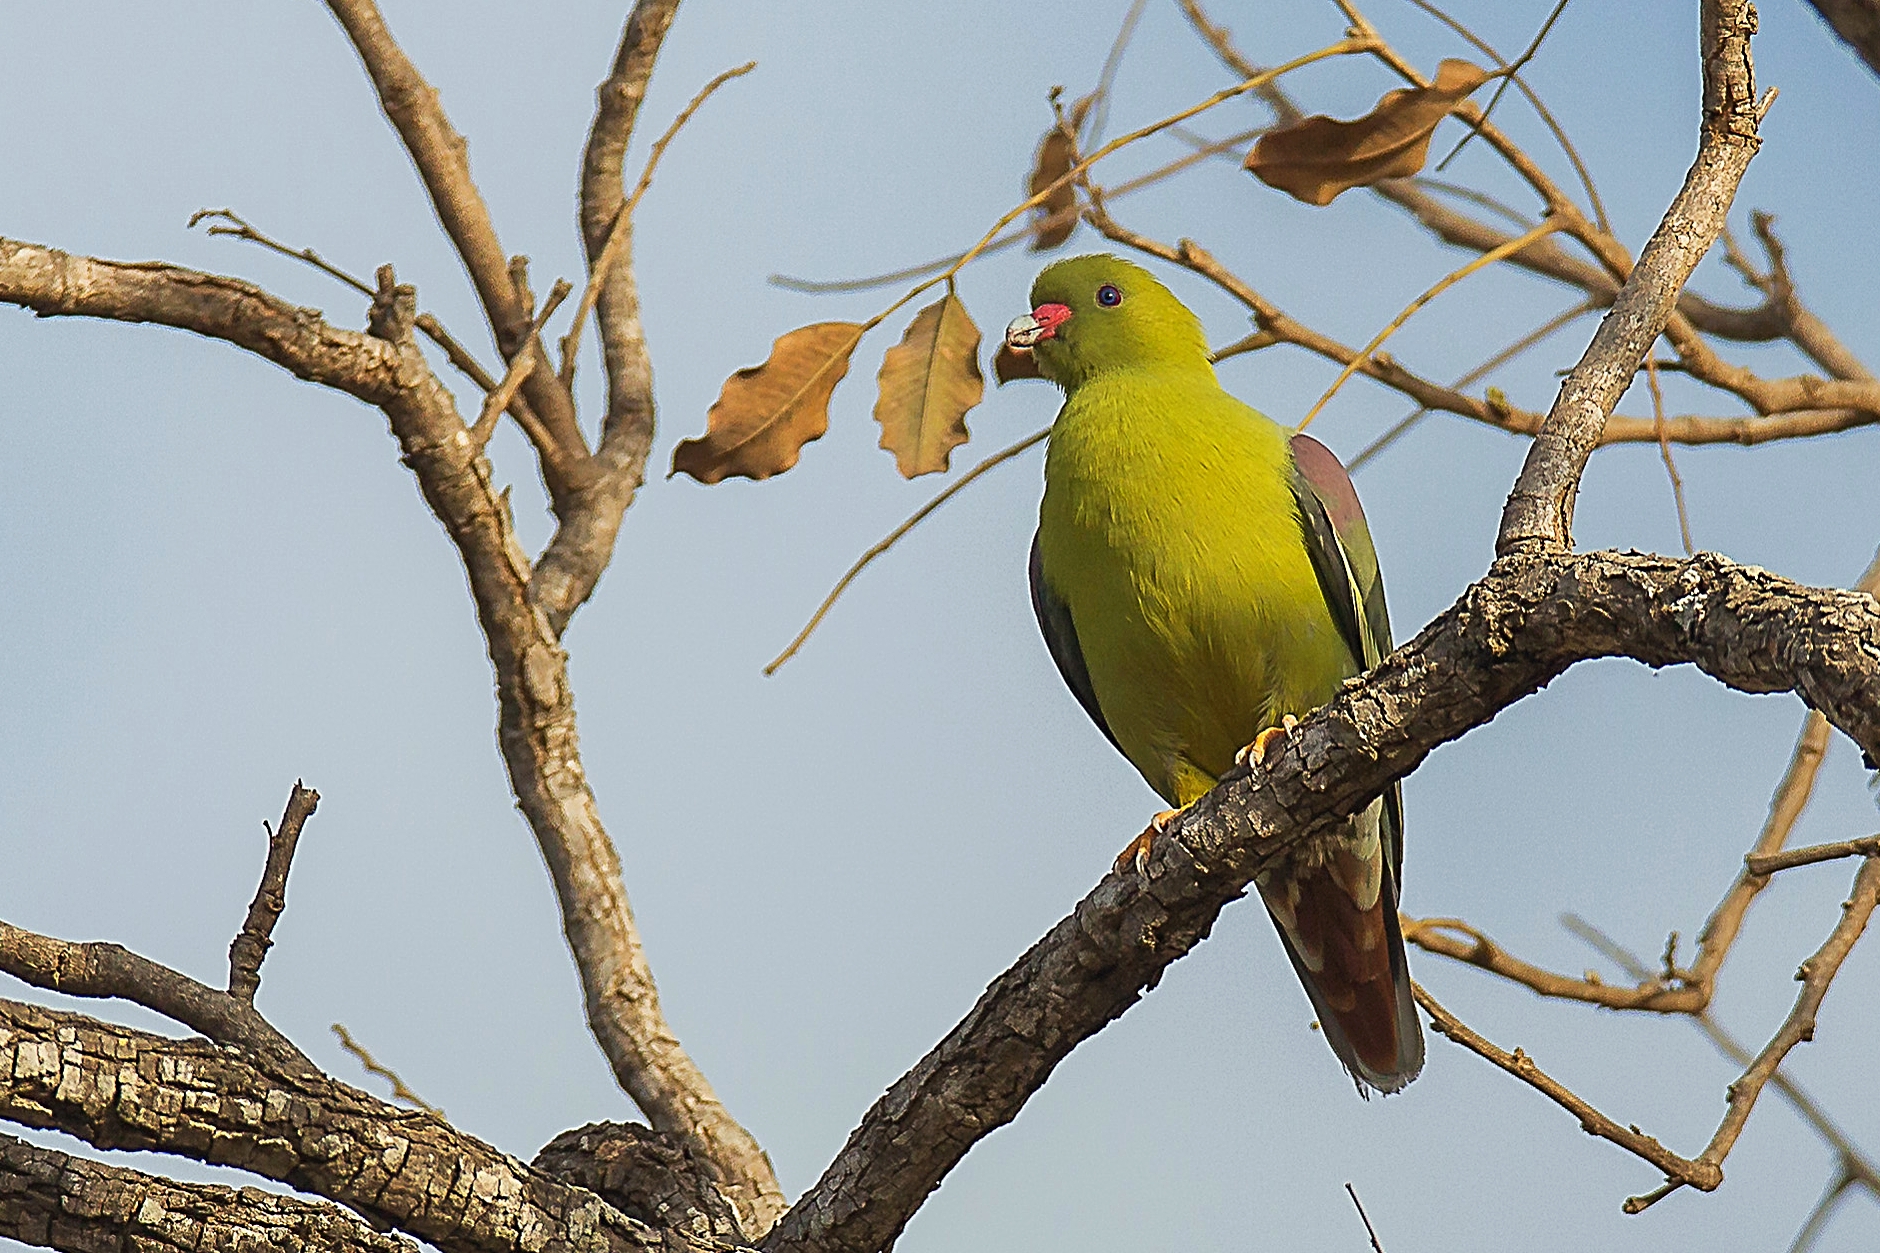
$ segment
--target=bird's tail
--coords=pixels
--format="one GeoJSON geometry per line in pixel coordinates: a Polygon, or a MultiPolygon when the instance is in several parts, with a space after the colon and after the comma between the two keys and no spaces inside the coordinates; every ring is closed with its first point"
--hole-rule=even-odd
{"type": "MultiPolygon", "coordinates": [[[[1380,840],[1338,840],[1316,864],[1295,864],[1263,878],[1259,888],[1282,936],[1288,954],[1310,998],[1329,1044],[1366,1095],[1369,1088],[1387,1094],[1399,1091],[1419,1074],[1424,1060],[1424,1042],[1411,991],[1397,909],[1397,885],[1380,840]]],[[[1357,824],[1374,830],[1380,815],[1367,813],[1357,824]]]]}

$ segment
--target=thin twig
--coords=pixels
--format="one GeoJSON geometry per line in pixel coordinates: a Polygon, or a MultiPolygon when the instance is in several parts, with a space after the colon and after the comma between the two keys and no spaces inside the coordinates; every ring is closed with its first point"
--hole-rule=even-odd
{"type": "Polygon", "coordinates": [[[242,927],[229,948],[228,993],[245,1002],[252,1003],[260,983],[260,967],[272,943],[271,933],[285,907],[286,883],[300,832],[317,807],[320,795],[297,780],[292,788],[278,828],[269,830],[269,846],[262,877],[242,927]]]}
{"type": "Polygon", "coordinates": [[[1549,217],[1520,236],[1482,254],[1467,264],[1453,271],[1421,294],[1408,305],[1348,362],[1334,382],[1311,408],[1297,428],[1303,430],[1362,365],[1373,360],[1374,351],[1435,297],[1472,274],[1519,251],[1540,239],[1561,229],[1565,225],[1560,219],[1549,217]]]}
{"type": "MultiPolygon", "coordinates": [[[[1803,986],[1789,1015],[1750,1065],[1729,1088],[1726,1113],[1715,1135],[1695,1162],[1718,1171],[1741,1134],[1762,1090],[1795,1046],[1814,1038],[1817,1010],[1839,968],[1864,931],[1880,899],[1880,856],[1866,858],[1856,875],[1840,919],[1820,948],[1802,964],[1796,976],[1803,986]]],[[[1638,1213],[1681,1184],[1702,1186],[1697,1177],[1668,1179],[1668,1187],[1650,1195],[1628,1199],[1625,1208],[1627,1213],[1638,1213]]]]}
{"type": "Polygon", "coordinates": [[[1538,1067],[1520,1048],[1508,1053],[1462,1023],[1439,1004],[1421,985],[1412,983],[1416,1000],[1432,1018],[1432,1029],[1530,1085],[1577,1118],[1583,1131],[1613,1143],[1648,1162],[1671,1178],[1706,1191],[1714,1190],[1722,1181],[1722,1171],[1717,1165],[1681,1157],[1650,1136],[1616,1122],[1538,1067]]]}
{"type": "Polygon", "coordinates": [[[1123,56],[1132,38],[1147,4],[1147,0],[1135,0],[1126,13],[1101,69],[1097,84],[1092,93],[1093,100],[1088,117],[1084,142],[1094,142],[1099,139],[1107,121],[1108,106],[1115,77],[1120,67],[1123,56]]]}
{"type": "MultiPolygon", "coordinates": [[[[1450,385],[1453,390],[1460,391],[1537,345],[1578,318],[1599,307],[1588,299],[1563,311],[1497,352],[1457,379],[1450,385]]],[[[1434,411],[1433,406],[1423,405],[1410,412],[1375,439],[1348,462],[1347,473],[1354,473],[1412,429],[1422,419],[1434,411]]]]}
{"type": "Polygon", "coordinates": [[[582,329],[598,298],[608,272],[623,249],[629,236],[632,216],[640,200],[650,186],[655,170],[668,146],[683,127],[713,93],[729,81],[749,73],[756,68],[756,61],[751,61],[718,74],[700,89],[652,146],[638,183],[616,216],[605,243],[593,264],[570,328],[560,345],[562,357],[560,376],[564,387],[571,387],[582,329]]]}
{"type": "Polygon", "coordinates": [[[1844,1170],[1831,1180],[1799,1230],[1789,1249],[1789,1253],[1804,1253],[1812,1247],[1838,1203],[1859,1180],[1855,1175],[1844,1170]]]}
{"type": "Polygon", "coordinates": [[[1469,141],[1479,135],[1519,70],[1531,61],[1556,22],[1567,6],[1568,0],[1559,0],[1528,46],[1512,64],[1503,65],[1497,72],[1502,78],[1487,105],[1482,108],[1481,115],[1446,157],[1435,168],[1439,173],[1459,154],[1469,141]]]}
{"type": "Polygon", "coordinates": [[[1343,1185],[1355,1206],[1368,1235],[1370,1244],[1375,1253],[1384,1253],[1380,1240],[1364,1209],[1352,1183],[1348,1181],[1343,1185]]]}
{"type": "MultiPolygon", "coordinates": [[[[1573,166],[1587,195],[1599,229],[1609,233],[1611,227],[1590,172],[1564,130],[1537,93],[1522,77],[1510,70],[1508,78],[1523,94],[1546,126],[1573,166]]],[[[1508,64],[1500,53],[1466,26],[1427,0],[1411,0],[1412,4],[1434,17],[1490,58],[1499,68],[1508,69],[1508,64]]]]}
{"type": "Polygon", "coordinates": [[[328,262],[310,247],[296,249],[264,234],[231,209],[199,209],[191,215],[185,228],[193,228],[206,219],[221,219],[206,229],[209,236],[230,236],[256,243],[289,258],[301,261],[351,287],[369,298],[375,295],[374,289],[362,280],[328,262]]]}
{"type": "Polygon", "coordinates": [[[1652,400],[1658,447],[1672,487],[1683,548],[1687,555],[1695,553],[1682,481],[1674,461],[1666,431],[1663,395],[1658,376],[1659,366],[1649,355],[1644,363],[1652,400]]]}
{"type": "Polygon", "coordinates": [[[393,1097],[439,1117],[444,1117],[444,1111],[426,1101],[410,1089],[398,1074],[376,1061],[372,1054],[356,1041],[342,1023],[334,1022],[329,1027],[344,1049],[355,1057],[367,1072],[386,1080],[391,1084],[393,1097]]]}
{"type": "Polygon", "coordinates": [[[573,289],[566,280],[558,279],[531,324],[531,334],[510,362],[503,379],[496,389],[486,396],[477,420],[470,431],[473,446],[481,450],[493,435],[499,417],[508,407],[518,390],[533,371],[546,363],[546,353],[540,342],[540,333],[548,320],[573,289]]]}
{"type": "MultiPolygon", "coordinates": [[[[1180,0],[1180,7],[1197,33],[1213,50],[1229,71],[1244,79],[1257,75],[1261,70],[1234,46],[1229,30],[1207,18],[1196,0],[1180,0]]],[[[1277,122],[1284,124],[1298,120],[1304,115],[1277,84],[1270,84],[1256,92],[1273,112],[1277,122]]]]}
{"type": "MultiPolygon", "coordinates": [[[[1789,1076],[1778,1069],[1769,1082],[1835,1152],[1843,1170],[1880,1198],[1880,1168],[1865,1157],[1859,1147],[1838,1127],[1814,1098],[1789,1076]]],[[[1656,977],[1639,957],[1581,917],[1570,913],[1561,915],[1561,925],[1618,966],[1629,977],[1641,983],[1656,977]]],[[[1722,1027],[1707,1009],[1692,1016],[1692,1021],[1726,1059],[1738,1067],[1748,1067],[1754,1055],[1722,1027]]]]}
{"type": "MultiPolygon", "coordinates": [[[[869,290],[934,275],[962,262],[964,250],[892,271],[853,279],[820,280],[776,273],[767,276],[767,283],[782,289],[810,294],[829,294],[869,290]]],[[[1160,182],[1210,158],[1234,153],[1266,131],[1255,127],[1218,140],[1204,143],[1182,157],[1102,191],[1109,199],[1119,199],[1160,182]]],[[[1000,236],[981,249],[979,256],[991,255],[1032,239],[1038,231],[1052,228],[1079,216],[1082,210],[1073,204],[1045,219],[1000,236]]],[[[1181,128],[1171,128],[1173,134],[1181,128]]]]}
{"type": "Polygon", "coordinates": [[[1808,846],[1765,855],[1752,854],[1745,857],[1745,866],[1750,874],[1767,875],[1792,868],[1853,856],[1880,856],[1880,834],[1842,841],[1808,846]]]}
{"type": "Polygon", "coordinates": [[[968,471],[958,480],[941,491],[858,557],[828,593],[805,625],[785,649],[763,669],[763,674],[770,676],[796,653],[818,626],[835,602],[866,567],[891,548],[913,528],[968,485],[989,470],[1021,454],[1045,439],[1051,430],[1048,426],[995,453],[968,471]]]}

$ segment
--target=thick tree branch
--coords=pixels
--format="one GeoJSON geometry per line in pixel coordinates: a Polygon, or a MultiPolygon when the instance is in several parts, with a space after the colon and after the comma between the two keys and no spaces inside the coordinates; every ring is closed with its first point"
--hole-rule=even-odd
{"type": "Polygon", "coordinates": [[[1582,659],[1621,654],[1655,666],[1690,663],[1739,691],[1795,690],[1868,751],[1880,746],[1880,606],[1867,594],[1805,587],[1709,553],[1680,561],[1638,553],[1504,557],[1449,610],[1323,709],[1307,718],[1262,772],[1233,773],[1176,821],[1149,860],[1147,882],[1112,874],[984,993],[970,1014],[871,1110],[823,1177],[762,1243],[773,1253],[809,1249],[872,1253],[894,1234],[973,1143],[1012,1118],[1072,1048],[1122,1013],[1209,930],[1217,912],[1294,843],[1359,807],[1417,766],[1430,750],[1478,726],[1582,659]]]}
{"type": "Polygon", "coordinates": [[[1757,20],[1748,0],[1706,0],[1702,9],[1703,114],[1697,156],[1677,197],[1625,280],[1620,293],[1579,362],[1569,374],[1529,453],[1505,508],[1497,539],[1498,553],[1570,549],[1572,506],[1588,456],[1601,443],[1606,421],[1633,378],[1646,352],[1671,319],[1685,282],[1721,232],[1738,184],[1757,149],[1758,106],[1748,45],[1757,20]]]}
{"type": "Polygon", "coordinates": [[[337,1208],[246,1188],[181,1182],[92,1161],[0,1134],[0,1236],[66,1253],[102,1253],[108,1249],[146,1253],[195,1253],[239,1249],[322,1250],[331,1253],[418,1253],[420,1246],[408,1238],[378,1232],[337,1208]]]}
{"type": "Polygon", "coordinates": [[[174,1040],[40,1007],[0,999],[0,1119],[66,1132],[100,1149],[152,1149],[243,1169],[346,1205],[377,1225],[401,1229],[449,1253],[633,1253],[664,1249],[661,1233],[613,1209],[597,1196],[511,1158],[429,1114],[400,1109],[324,1076],[274,1073],[251,1060],[201,1042],[174,1040]]]}

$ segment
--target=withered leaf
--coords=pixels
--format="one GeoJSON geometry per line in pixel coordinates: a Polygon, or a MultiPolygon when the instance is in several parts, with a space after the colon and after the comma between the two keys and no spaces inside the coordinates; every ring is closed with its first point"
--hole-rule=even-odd
{"type": "Polygon", "coordinates": [[[1016,379],[1042,378],[1034,353],[1028,350],[1016,350],[1004,343],[994,356],[993,369],[996,382],[1001,386],[1016,379]]]}
{"type": "Polygon", "coordinates": [[[882,428],[880,447],[893,453],[900,473],[906,478],[947,470],[952,449],[969,440],[963,415],[983,399],[984,381],[977,357],[981,336],[958,297],[950,291],[943,299],[918,311],[901,342],[886,352],[878,377],[879,397],[873,414],[882,428]]]}
{"type": "MultiPolygon", "coordinates": [[[[1062,125],[1054,123],[1040,141],[1027,184],[1027,196],[1036,195],[1068,173],[1072,167],[1076,146],[1072,137],[1081,125],[1095,99],[1093,93],[1076,101],[1062,125]]],[[[1074,185],[1065,183],[1033,211],[1033,237],[1028,249],[1032,251],[1045,251],[1059,246],[1071,236],[1078,222],[1074,185]]]]}
{"type": "Polygon", "coordinates": [[[1441,62],[1434,82],[1428,87],[1399,89],[1384,95],[1367,115],[1347,122],[1319,115],[1267,132],[1256,142],[1244,167],[1264,182],[1306,203],[1323,206],[1346,190],[1386,179],[1412,176],[1422,169],[1435,126],[1459,103],[1491,77],[1487,71],[1465,60],[1447,59],[1441,62]]]}
{"type": "Polygon", "coordinates": [[[732,475],[761,480],[794,467],[802,446],[827,432],[830,393],[848,370],[850,357],[864,329],[859,323],[825,322],[794,329],[775,341],[770,356],[762,365],[739,370],[728,378],[707,416],[707,431],[702,437],[685,440],[674,451],[671,473],[685,472],[704,484],[715,484],[732,475]]]}

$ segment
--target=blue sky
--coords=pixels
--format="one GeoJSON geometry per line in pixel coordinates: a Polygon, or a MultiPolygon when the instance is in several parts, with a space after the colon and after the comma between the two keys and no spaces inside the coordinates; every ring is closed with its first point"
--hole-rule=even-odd
{"type": "MultiPolygon", "coordinates": [[[[759,674],[851,558],[935,489],[899,481],[869,419],[873,373],[900,320],[865,342],[821,441],[781,480],[710,487],[659,478],[676,440],[697,432],[722,379],[795,324],[873,314],[897,292],[809,298],[766,284],[768,274],[863,275],[965,247],[1016,200],[1053,84],[1090,85],[1125,7],[687,1],[655,75],[634,157],[712,73],[755,57],[674,144],[639,215],[636,260],[658,385],[661,437],[611,570],[568,634],[585,754],[675,1029],[796,1192],[812,1183],[867,1105],[968,1009],[978,991],[1077,900],[1158,803],[1064,692],[1032,625],[1022,570],[1040,487],[1037,456],[997,469],[864,576],[800,656],[772,680],[759,674]]],[[[0,918],[69,938],[107,938],[214,981],[292,780],[320,789],[260,997],[265,1012],[325,1066],[370,1087],[326,1031],[338,1019],[463,1127],[525,1158],[564,1127],[632,1114],[588,1036],[545,875],[502,779],[487,665],[454,553],[420,502],[379,414],[224,346],[172,331],[0,314],[0,743],[0,918]]],[[[1073,1055],[1015,1123],[981,1143],[931,1200],[897,1248],[1359,1248],[1364,1237],[1341,1186],[1354,1182],[1388,1249],[1783,1248],[1830,1174],[1829,1154],[1773,1096],[1758,1109],[1716,1195],[1682,1194],[1633,1219],[1618,1204],[1655,1177],[1498,1072],[1436,1039],[1426,1074],[1402,1097],[1362,1104],[1324,1046],[1262,911],[1242,903],[1140,1006],[1073,1055]]],[[[448,326],[492,360],[466,283],[348,45],[320,6],[7,6],[20,49],[0,87],[0,234],[109,258],[158,258],[243,276],[358,327],[362,302],[306,267],[183,228],[191,211],[224,205],[362,275],[388,259],[448,326]]],[[[1407,779],[1406,909],[1468,918],[1528,958],[1574,972],[1596,961],[1556,920],[1572,909],[1651,956],[1672,929],[1692,938],[1753,837],[1803,714],[1796,699],[1732,695],[1700,675],[1614,662],[1579,667],[1407,779]]],[[[388,3],[387,18],[462,130],[506,247],[532,256],[536,289],[581,272],[571,202],[594,90],[617,40],[621,6],[388,3]]],[[[1869,363],[1880,363],[1870,231],[1880,192],[1880,84],[1795,0],[1768,0],[1755,48],[1761,82],[1781,89],[1735,212],[1774,211],[1803,297],[1869,363]]],[[[1320,210],[1294,204],[1225,163],[1115,206],[1130,225],[1203,243],[1292,315],[1358,343],[1459,260],[1361,192],[1320,210]]],[[[1678,186],[1695,144],[1695,7],[1575,0],[1528,75],[1583,149],[1622,237],[1636,249],[1678,186]]],[[[1415,973],[1470,1024],[1533,1055],[1616,1117],[1693,1153],[1712,1131],[1731,1072],[1689,1025],[1564,1007],[1415,954],[1415,973]]],[[[1806,444],[1680,451],[1697,543],[1813,583],[1851,581],[1879,539],[1872,428],[1806,444]]],[[[1485,567],[1520,441],[1435,416],[1359,476],[1402,638],[1440,611],[1485,567]]],[[[1718,1016],[1758,1043],[1788,1009],[1794,966],[1826,936],[1851,870],[1796,870],[1763,896],[1723,976],[1718,1016]]],[[[1872,1152],[1880,1152],[1880,1092],[1868,1080],[1880,975],[1870,944],[1855,953],[1791,1069],[1872,1152]]],[[[1531,279],[1489,272],[1441,298],[1391,345],[1424,374],[1450,378],[1574,297],[1531,279]]],[[[1654,448],[1600,452],[1578,505],[1579,544],[1676,551],[1676,517],[1654,448]]],[[[1229,81],[1169,4],[1154,2],[1118,78],[1112,132],[1156,119],[1229,81]]],[[[1339,37],[1332,5],[1215,6],[1251,57],[1271,63],[1339,37]]],[[[1336,370],[1279,348],[1225,365],[1226,384],[1278,419],[1304,413],[1336,370]]],[[[1837,741],[1798,840],[1867,834],[1876,817],[1857,752],[1837,741]]],[[[1049,421],[1056,392],[1028,383],[990,394],[956,467],[1049,421]]],[[[970,268],[959,289],[987,331],[1021,311],[1036,258],[1007,252],[970,268]]],[[[1360,380],[1315,421],[1314,434],[1349,456],[1408,407],[1360,380]]],[[[1395,83],[1357,62],[1310,69],[1293,86],[1308,108],[1351,116],[1395,83]]],[[[1541,409],[1591,332],[1582,322],[1494,381],[1541,409]]],[[[1409,5],[1378,4],[1369,15],[1420,66],[1464,49],[1409,5]]],[[[505,429],[492,448],[530,544],[548,534],[526,449],[505,429]]],[[[1455,10],[1506,51],[1524,43],[1549,6],[1476,2],[1455,10]]],[[[1167,275],[1222,343],[1246,332],[1244,315],[1190,275],[1167,275]]],[[[1872,1248],[1880,1206],[1852,1200],[1817,1248],[1872,1248]]],[[[1449,175],[1528,204],[1478,144],[1449,175]]],[[[1563,178],[1565,165],[1514,99],[1504,122],[1563,178]]],[[[1196,123],[1221,135],[1262,120],[1250,101],[1196,123]]],[[[1736,411],[1672,380],[1674,412],[1736,411]]],[[[1716,299],[1748,299],[1715,260],[1697,282],[1716,299]]],[[[1799,368],[1780,350],[1729,349],[1772,373],[1799,368]]],[[[1114,182],[1178,147],[1116,157],[1114,182]]],[[[599,408],[591,350],[582,399],[599,408]]]]}

